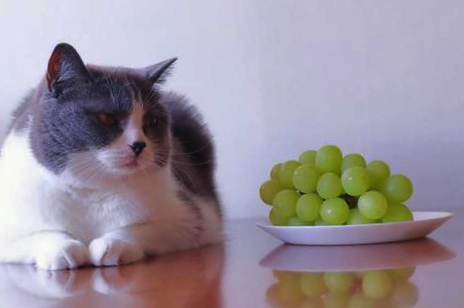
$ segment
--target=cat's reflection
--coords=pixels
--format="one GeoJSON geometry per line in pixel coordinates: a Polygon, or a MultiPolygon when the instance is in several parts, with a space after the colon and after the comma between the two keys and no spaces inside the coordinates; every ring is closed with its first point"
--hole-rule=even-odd
{"type": "Polygon", "coordinates": [[[418,289],[411,279],[415,271],[416,267],[398,269],[351,272],[291,272],[274,270],[273,272],[276,282],[267,289],[266,297],[268,302],[272,307],[279,308],[380,308],[410,308],[415,306],[419,297],[418,289]]]}
{"type": "Polygon", "coordinates": [[[64,271],[48,271],[38,270],[30,266],[0,265],[0,307],[154,307],[221,307],[220,285],[221,285],[224,258],[222,246],[209,246],[198,250],[189,251],[163,256],[153,260],[120,267],[96,268],[86,268],[78,270],[64,271]]]}

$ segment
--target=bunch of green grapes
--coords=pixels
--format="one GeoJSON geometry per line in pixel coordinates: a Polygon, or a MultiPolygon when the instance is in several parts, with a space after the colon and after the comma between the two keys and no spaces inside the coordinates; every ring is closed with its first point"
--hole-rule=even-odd
{"type": "Polygon", "coordinates": [[[355,308],[359,307],[368,308],[407,308],[414,307],[417,303],[419,295],[417,288],[410,280],[415,271],[415,267],[397,269],[356,272],[294,272],[274,270],[273,274],[278,281],[269,287],[266,294],[267,301],[272,307],[299,308],[305,307],[318,308],[329,308],[336,307],[355,308]]]}
{"type": "Polygon", "coordinates": [[[276,164],[270,172],[270,179],[261,185],[259,193],[263,202],[272,206],[269,215],[269,220],[273,225],[282,226],[300,226],[384,223],[408,221],[413,220],[413,215],[409,208],[403,203],[413,195],[413,185],[410,179],[403,174],[390,174],[390,168],[388,164],[379,160],[374,160],[367,164],[363,156],[359,154],[349,154],[344,157],[339,147],[332,145],[326,145],[317,150],[309,150],[302,153],[298,160],[292,160],[276,164]]]}

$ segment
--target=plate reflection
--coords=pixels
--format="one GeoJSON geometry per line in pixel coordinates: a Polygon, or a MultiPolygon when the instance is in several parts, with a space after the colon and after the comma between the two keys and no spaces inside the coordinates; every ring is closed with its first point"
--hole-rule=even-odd
{"type": "Polygon", "coordinates": [[[423,239],[415,241],[386,244],[354,246],[333,246],[329,247],[280,245],[261,260],[260,265],[273,271],[274,282],[267,288],[266,299],[270,307],[281,308],[410,308],[415,307],[419,300],[420,292],[413,280],[416,269],[420,272],[420,266],[451,259],[455,257],[455,253],[443,245],[431,239],[423,239]]]}

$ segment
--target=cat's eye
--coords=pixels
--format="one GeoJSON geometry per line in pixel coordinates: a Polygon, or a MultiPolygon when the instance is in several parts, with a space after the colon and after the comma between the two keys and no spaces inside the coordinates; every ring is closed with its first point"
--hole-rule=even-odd
{"type": "Polygon", "coordinates": [[[111,126],[115,124],[116,122],[115,118],[113,116],[106,114],[98,114],[97,116],[100,122],[105,125],[107,126],[111,126]]]}

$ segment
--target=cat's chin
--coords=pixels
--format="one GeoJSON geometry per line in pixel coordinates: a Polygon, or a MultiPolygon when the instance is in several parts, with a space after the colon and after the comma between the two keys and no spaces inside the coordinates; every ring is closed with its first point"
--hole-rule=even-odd
{"type": "Polygon", "coordinates": [[[131,163],[125,165],[110,167],[112,168],[108,168],[107,172],[109,176],[120,177],[122,177],[136,174],[140,172],[142,172],[148,168],[136,163],[131,163]]]}
{"type": "Polygon", "coordinates": [[[130,176],[138,174],[155,172],[158,170],[163,169],[162,167],[154,164],[145,162],[141,160],[135,161],[123,164],[106,165],[105,172],[108,177],[118,178],[130,176]]]}

